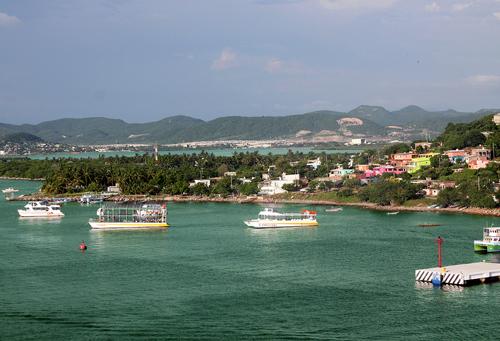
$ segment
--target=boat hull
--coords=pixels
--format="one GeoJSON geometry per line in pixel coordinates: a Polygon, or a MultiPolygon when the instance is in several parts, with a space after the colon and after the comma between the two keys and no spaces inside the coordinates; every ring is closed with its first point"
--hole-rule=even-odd
{"type": "Polygon", "coordinates": [[[126,230],[149,229],[163,229],[169,227],[169,224],[165,223],[142,222],[94,222],[90,221],[89,223],[93,230],[126,230]]]}
{"type": "Polygon", "coordinates": [[[475,241],[474,244],[474,251],[477,252],[500,252],[500,243],[498,242],[491,242],[475,241]]]}
{"type": "Polygon", "coordinates": [[[249,221],[244,221],[244,223],[248,226],[253,227],[257,229],[272,228],[297,227],[307,227],[318,226],[318,223],[315,221],[298,221],[296,222],[292,221],[288,222],[278,221],[264,221],[266,222],[256,220],[253,220],[249,221]]]}
{"type": "Polygon", "coordinates": [[[31,212],[23,210],[18,210],[19,215],[22,217],[61,217],[65,215],[61,212],[55,212],[51,211],[47,212],[31,212]]]}

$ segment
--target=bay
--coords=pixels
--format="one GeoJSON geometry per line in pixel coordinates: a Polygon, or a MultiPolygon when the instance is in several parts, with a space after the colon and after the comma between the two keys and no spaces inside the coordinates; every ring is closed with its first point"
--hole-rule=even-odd
{"type": "MultiPolygon", "coordinates": [[[[415,270],[437,266],[439,250],[433,239],[443,237],[443,265],[477,262],[500,262],[499,255],[473,253],[473,240],[482,238],[482,227],[500,224],[499,218],[458,214],[418,212],[401,212],[397,216],[350,206],[339,212],[324,212],[325,207],[305,204],[279,205],[279,209],[289,212],[311,209],[318,211],[319,227],[257,230],[247,228],[242,220],[255,218],[264,206],[229,203],[168,203],[170,228],[162,231],[91,231],[87,219],[95,217],[97,206],[67,203],[61,207],[64,217],[57,219],[22,219],[16,212],[25,202],[7,202],[1,197],[3,218],[0,227],[0,323],[2,339],[48,339],[53,340],[79,339],[267,340],[354,340],[493,339],[497,320],[494,313],[500,305],[496,298],[500,290],[500,282],[469,287],[432,287],[415,282],[415,270]],[[88,247],[87,252],[77,249],[83,239],[88,247]],[[418,227],[423,223],[435,223],[441,226],[418,227]]],[[[12,187],[27,195],[37,190],[40,182],[0,180],[0,188],[12,187]]]]}
{"type": "MultiPolygon", "coordinates": [[[[287,154],[290,149],[293,153],[300,152],[306,154],[312,151],[315,153],[319,153],[324,152],[328,154],[337,153],[346,153],[353,154],[361,152],[363,150],[316,150],[305,148],[284,148],[280,149],[272,148],[251,148],[249,149],[229,149],[203,150],[209,154],[214,154],[214,156],[231,156],[235,153],[251,153],[258,151],[260,155],[266,155],[271,152],[274,155],[282,155],[287,154]]],[[[131,157],[137,154],[143,155],[145,152],[127,152],[121,151],[119,152],[105,152],[83,153],[79,153],[75,154],[71,153],[64,153],[48,155],[27,155],[28,158],[34,159],[71,158],[97,158],[101,155],[107,157],[124,156],[131,157]]],[[[158,155],[168,155],[201,153],[203,151],[201,150],[187,150],[165,151],[159,151],[158,155]]],[[[149,152],[154,152],[154,148],[153,146],[149,152]]]]}

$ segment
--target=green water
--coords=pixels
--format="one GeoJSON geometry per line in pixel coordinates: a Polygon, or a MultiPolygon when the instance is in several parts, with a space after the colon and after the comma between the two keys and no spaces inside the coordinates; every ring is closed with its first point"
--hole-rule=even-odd
{"type": "MultiPolygon", "coordinates": [[[[306,148],[285,148],[281,149],[269,148],[253,148],[249,149],[232,149],[210,150],[205,150],[206,153],[213,154],[216,156],[231,156],[235,153],[250,153],[258,151],[260,155],[266,155],[270,153],[274,155],[282,155],[287,154],[290,149],[293,153],[300,152],[306,154],[312,151],[315,153],[319,153],[324,152],[328,154],[337,153],[348,153],[353,154],[361,152],[363,150],[314,150],[306,148]]],[[[126,156],[131,157],[137,154],[141,155],[145,152],[97,152],[93,153],[78,153],[80,154],[65,153],[50,155],[32,155],[26,156],[32,159],[61,158],[98,158],[101,154],[106,157],[115,156],[126,156]]],[[[188,150],[166,151],[159,151],[158,155],[177,154],[184,154],[201,153],[202,149],[198,150],[188,150]]],[[[149,152],[154,152],[154,148],[153,146],[149,152]]]]}
{"type": "MultiPolygon", "coordinates": [[[[439,234],[443,239],[443,265],[487,261],[500,262],[498,255],[478,255],[473,252],[473,240],[482,238],[482,228],[488,224],[500,225],[498,218],[454,214],[412,213],[402,212],[396,216],[347,206],[340,212],[324,212],[324,206],[282,205],[281,210],[297,212],[304,208],[317,210],[319,226],[315,228],[276,229],[258,230],[246,228],[242,220],[254,218],[263,207],[258,205],[200,203],[168,204],[170,228],[163,231],[109,232],[91,232],[86,221],[95,216],[96,206],[67,203],[61,207],[66,216],[59,219],[21,219],[16,211],[24,202],[6,202],[2,197],[2,221],[0,228],[0,339],[46,339],[50,340],[85,339],[125,340],[146,339],[224,340],[364,340],[494,339],[500,283],[473,286],[436,288],[415,282],[415,270],[437,266],[438,250],[434,240],[439,234]],[[82,252],[77,249],[83,239],[89,250],[82,252]],[[421,223],[438,223],[442,226],[418,227],[421,223]]],[[[15,187],[28,193],[35,190],[39,183],[0,180],[0,188],[15,187]]]]}

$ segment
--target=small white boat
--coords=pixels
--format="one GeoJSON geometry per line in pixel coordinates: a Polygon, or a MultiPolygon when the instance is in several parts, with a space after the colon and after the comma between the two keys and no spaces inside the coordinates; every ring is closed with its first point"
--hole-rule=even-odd
{"type": "Polygon", "coordinates": [[[316,211],[302,210],[301,214],[297,213],[283,213],[276,210],[272,208],[266,208],[259,213],[258,219],[243,221],[248,226],[256,228],[272,228],[293,227],[297,227],[318,226],[316,219],[316,211]]]}
{"type": "Polygon", "coordinates": [[[31,201],[26,204],[23,210],[19,209],[18,212],[21,217],[60,217],[65,215],[60,211],[60,205],[56,204],[51,204],[46,200],[42,201],[31,201]]]}
{"type": "Polygon", "coordinates": [[[3,193],[14,193],[19,191],[12,188],[9,188],[7,189],[2,190],[3,193]]]}
{"type": "Polygon", "coordinates": [[[99,197],[96,193],[92,192],[86,192],[81,196],[80,201],[82,203],[92,204],[96,203],[100,203],[104,201],[104,197],[99,197]]]}
{"type": "Polygon", "coordinates": [[[395,211],[397,212],[388,212],[385,214],[390,215],[394,215],[399,214],[399,211],[395,211]]]}
{"type": "Polygon", "coordinates": [[[9,189],[5,189],[1,191],[5,194],[6,199],[9,200],[9,198],[14,198],[14,193],[17,193],[18,191],[18,190],[11,188],[7,188],[9,189]]]}
{"type": "Polygon", "coordinates": [[[111,204],[100,207],[97,211],[98,219],[90,219],[89,223],[93,230],[131,230],[140,229],[165,228],[169,226],[167,223],[167,209],[165,205],[146,203],[148,204],[134,204],[130,205],[124,204],[111,204]]]}
{"type": "Polygon", "coordinates": [[[333,206],[329,209],[325,209],[326,212],[332,212],[339,211],[343,211],[343,208],[341,207],[333,207],[333,206]]]}

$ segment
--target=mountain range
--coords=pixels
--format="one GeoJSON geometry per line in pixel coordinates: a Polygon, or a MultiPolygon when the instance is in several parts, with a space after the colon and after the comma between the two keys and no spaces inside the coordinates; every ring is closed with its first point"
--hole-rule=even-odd
{"type": "Polygon", "coordinates": [[[200,141],[233,140],[254,140],[295,138],[299,136],[306,138],[329,135],[348,138],[357,137],[377,137],[402,136],[409,140],[440,134],[449,122],[455,123],[468,123],[490,114],[500,113],[500,109],[485,109],[472,113],[460,112],[453,110],[431,112],[414,105],[395,111],[389,111],[382,107],[362,105],[346,113],[323,110],[298,115],[253,117],[233,116],[223,117],[208,121],[180,115],[165,118],[159,121],[141,124],[135,123],[127,123],[122,120],[97,117],[75,119],[67,118],[44,122],[34,125],[28,124],[16,125],[0,123],[0,131],[3,135],[14,133],[29,133],[50,142],[78,145],[98,144],[173,143],[200,141]]]}

